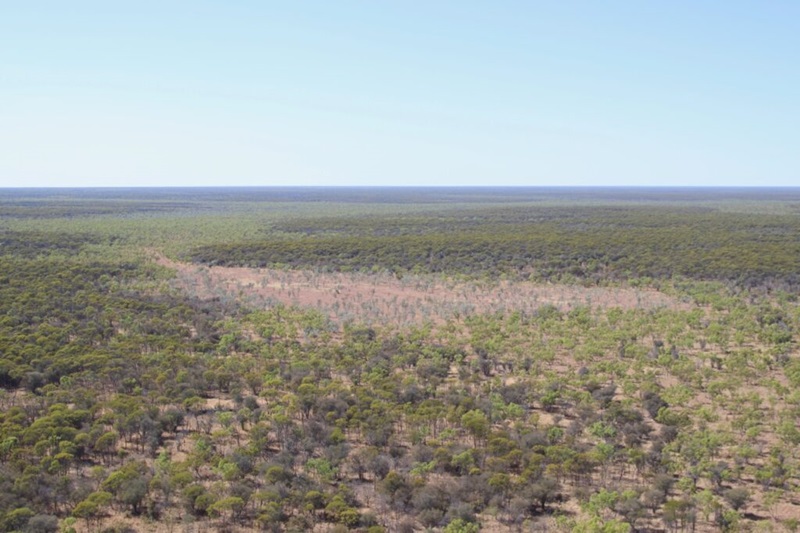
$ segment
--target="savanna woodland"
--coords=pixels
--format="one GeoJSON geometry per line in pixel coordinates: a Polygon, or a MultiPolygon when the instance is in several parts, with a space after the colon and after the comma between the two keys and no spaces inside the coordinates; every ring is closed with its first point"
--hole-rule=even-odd
{"type": "Polygon", "coordinates": [[[796,531],[800,525],[800,304],[800,189],[291,189],[8,189],[0,191],[0,530],[29,532],[136,531],[248,531],[477,532],[796,531]]]}

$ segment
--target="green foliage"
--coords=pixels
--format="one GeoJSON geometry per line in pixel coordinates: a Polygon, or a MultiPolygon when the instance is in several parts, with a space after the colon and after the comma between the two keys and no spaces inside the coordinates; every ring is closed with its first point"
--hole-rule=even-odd
{"type": "MultiPolygon", "coordinates": [[[[179,520],[201,529],[254,529],[298,531],[320,529],[477,531],[487,523],[510,530],[549,527],[615,533],[635,529],[750,528],[754,516],[771,516],[798,483],[797,428],[800,376],[795,334],[800,316],[796,294],[798,213],[787,201],[681,203],[644,193],[646,201],[607,191],[594,198],[479,191],[399,192],[388,197],[423,201],[420,205],[394,204],[370,192],[330,193],[349,202],[335,205],[309,202],[318,192],[277,191],[226,196],[141,193],[86,193],[98,203],[41,196],[0,198],[0,403],[0,529],[30,531],[89,529],[118,528],[113,515],[146,529],[149,520],[175,527],[179,520]],[[587,294],[585,303],[551,296],[523,310],[510,301],[496,314],[462,310],[452,318],[414,327],[392,323],[335,322],[319,310],[262,303],[255,309],[246,294],[256,286],[215,291],[212,269],[180,265],[199,285],[179,284],[146,257],[157,252],[182,253],[209,264],[277,265],[326,270],[392,271],[416,290],[425,290],[431,272],[441,275],[436,290],[461,290],[460,276],[484,277],[463,287],[521,287],[519,280],[560,280],[557,290],[587,294]],[[627,293],[669,292],[665,308],[599,302],[585,285],[627,283],[627,293]],[[444,202],[451,193],[461,204],[444,202]]],[[[308,271],[303,282],[313,286],[323,279],[308,271]]],[[[355,276],[379,284],[382,276],[355,276]]]]}
{"type": "Polygon", "coordinates": [[[90,521],[98,518],[104,513],[104,509],[112,502],[113,495],[107,492],[102,491],[92,493],[84,500],[76,505],[72,512],[73,517],[85,519],[90,521]]]}
{"type": "Polygon", "coordinates": [[[489,420],[483,412],[478,410],[471,410],[461,416],[461,422],[464,427],[472,436],[476,443],[486,438],[488,435],[490,427],[489,420]]]}
{"type": "Polygon", "coordinates": [[[234,517],[244,509],[245,503],[243,499],[239,497],[231,496],[219,500],[208,506],[207,511],[211,516],[219,516],[228,513],[233,517],[234,517]]]}
{"type": "Polygon", "coordinates": [[[577,523],[572,529],[572,533],[629,533],[631,530],[631,526],[616,519],[613,519],[605,521],[595,516],[577,523]]]}
{"type": "Polygon", "coordinates": [[[0,528],[4,531],[15,531],[23,529],[35,515],[35,512],[27,507],[21,507],[4,513],[0,522],[0,528]]]}
{"type": "Polygon", "coordinates": [[[468,522],[462,519],[458,518],[448,523],[443,529],[443,533],[477,533],[481,530],[479,524],[468,522]]]}
{"type": "Polygon", "coordinates": [[[776,280],[794,285],[800,260],[800,245],[794,237],[800,229],[798,218],[790,215],[737,214],[705,209],[629,205],[624,207],[588,206],[563,208],[551,206],[513,207],[459,211],[438,216],[388,217],[356,217],[295,219],[274,228],[292,237],[288,238],[206,245],[190,252],[193,261],[219,265],[280,266],[323,269],[372,271],[376,268],[396,272],[464,273],[474,275],[510,275],[523,278],[554,279],[578,278],[593,282],[614,279],[670,278],[675,277],[722,280],[751,285],[776,280]],[[770,240],[761,238],[768,231],[770,240]]]}

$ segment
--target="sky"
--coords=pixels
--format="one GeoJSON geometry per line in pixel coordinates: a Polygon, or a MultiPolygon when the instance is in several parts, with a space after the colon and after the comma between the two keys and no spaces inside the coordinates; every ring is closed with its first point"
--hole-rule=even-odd
{"type": "Polygon", "coordinates": [[[28,0],[0,3],[0,187],[57,186],[382,185],[493,186],[800,186],[800,1],[592,1],[353,1],[98,1],[28,0]]]}

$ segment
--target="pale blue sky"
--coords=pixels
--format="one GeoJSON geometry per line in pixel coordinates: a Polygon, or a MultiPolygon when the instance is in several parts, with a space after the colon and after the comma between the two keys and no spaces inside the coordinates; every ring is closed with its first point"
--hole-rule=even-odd
{"type": "Polygon", "coordinates": [[[800,1],[525,1],[167,1],[25,1],[0,4],[0,186],[268,185],[800,185],[800,1]]]}

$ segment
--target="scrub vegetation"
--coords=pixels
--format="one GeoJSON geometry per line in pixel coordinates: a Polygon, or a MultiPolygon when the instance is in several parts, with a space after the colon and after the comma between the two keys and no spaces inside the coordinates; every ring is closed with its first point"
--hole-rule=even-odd
{"type": "Polygon", "coordinates": [[[503,531],[795,531],[800,525],[800,359],[796,334],[800,323],[800,190],[452,189],[294,189],[18,190],[0,192],[0,531],[503,531]]]}

